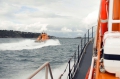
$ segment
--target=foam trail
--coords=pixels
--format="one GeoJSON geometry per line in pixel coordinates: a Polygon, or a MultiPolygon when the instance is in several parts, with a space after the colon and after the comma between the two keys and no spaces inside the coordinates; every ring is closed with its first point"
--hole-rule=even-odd
{"type": "MultiPolygon", "coordinates": [[[[62,73],[63,74],[63,76],[61,77],[61,79],[67,79],[68,73],[69,72],[69,69],[68,69],[69,67],[67,67],[67,69],[66,69],[65,73],[63,74],[64,71],[66,67],[67,63],[63,64],[61,66],[57,67],[55,69],[52,69],[52,74],[53,74],[53,77],[54,79],[58,79],[62,73]]],[[[33,79],[45,79],[45,74],[44,74],[45,72],[42,72],[38,74],[33,79]]],[[[51,79],[50,75],[48,76],[48,79],[51,79]]],[[[71,62],[71,66],[73,66],[73,62],[71,62]]],[[[72,68],[72,67],[71,68],[72,68]]]]}
{"type": "MultiPolygon", "coordinates": [[[[62,79],[68,79],[67,76],[68,76],[69,68],[68,66],[64,74],[63,73],[66,67],[67,63],[62,65],[61,66],[56,68],[57,69],[53,69],[53,73],[54,79],[58,79],[62,73],[64,75],[60,78],[62,79]]],[[[70,65],[73,66],[73,60],[70,65]]],[[[71,66],[71,68],[72,68],[72,67],[71,66]]],[[[49,77],[49,79],[50,79],[50,78],[49,77]]]]}
{"type": "MultiPolygon", "coordinates": [[[[54,79],[58,79],[60,75],[64,72],[64,70],[66,67],[67,63],[64,64],[60,65],[62,66],[58,66],[54,69],[52,69],[52,74],[54,79]]],[[[22,71],[21,76],[19,75],[20,76],[19,78],[17,75],[17,79],[27,79],[35,70],[33,71],[32,69],[31,73],[32,72],[31,74],[29,69],[29,72],[23,72],[22,71]],[[24,75],[22,74],[24,73],[24,75]]],[[[32,79],[45,79],[45,69],[43,69],[43,70],[33,77],[32,79]]],[[[69,69],[67,68],[65,73],[64,74],[61,79],[67,79],[69,69]]],[[[48,75],[48,79],[51,79],[50,75],[49,75],[49,71],[48,73],[49,77],[48,75]]],[[[73,62],[71,62],[71,67],[73,64],[73,62]]],[[[16,79],[16,77],[14,78],[12,79],[16,79]]]]}
{"type": "Polygon", "coordinates": [[[35,40],[28,39],[21,41],[17,42],[7,43],[1,43],[0,46],[0,50],[17,50],[30,49],[34,49],[43,47],[48,46],[56,45],[60,45],[60,43],[58,39],[50,39],[45,42],[40,42],[42,43],[37,42],[39,43],[35,42],[33,41],[35,40]]]}

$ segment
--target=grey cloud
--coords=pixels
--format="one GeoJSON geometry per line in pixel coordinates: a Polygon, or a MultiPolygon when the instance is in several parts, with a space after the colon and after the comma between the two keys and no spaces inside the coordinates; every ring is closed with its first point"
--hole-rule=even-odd
{"type": "MultiPolygon", "coordinates": [[[[75,37],[79,32],[79,35],[84,33],[87,29],[89,27],[83,23],[82,22],[83,18],[86,18],[88,14],[92,12],[97,9],[99,9],[95,6],[98,6],[99,1],[95,0],[90,0],[92,1],[86,0],[51,0],[0,0],[0,11],[1,9],[0,16],[0,21],[3,22],[5,27],[11,29],[9,28],[16,25],[16,27],[11,28],[12,29],[19,28],[24,30],[24,27],[26,27],[25,32],[26,31],[34,31],[39,32],[39,24],[37,24],[35,23],[46,24],[47,26],[48,32],[51,34],[58,36],[71,36],[75,37]],[[70,32],[65,32],[61,31],[62,27],[63,29],[64,27],[69,30],[73,30],[70,32]],[[12,23],[12,26],[8,23],[9,24],[4,23],[4,20],[5,21],[8,21],[12,23]],[[31,27],[27,28],[28,25],[32,25],[31,27]],[[83,32],[83,33],[80,32],[84,31],[83,32]],[[23,7],[24,6],[26,7],[23,7]],[[26,9],[23,9],[24,8],[26,9]],[[21,24],[23,25],[20,25],[21,24]],[[37,25],[34,25],[35,24],[37,25]]],[[[42,24],[41,26],[43,26],[42,24]]]]}
{"type": "Polygon", "coordinates": [[[70,33],[66,32],[68,33],[64,32],[62,32],[58,31],[60,32],[56,31],[58,32],[52,31],[54,32],[49,31],[48,34],[58,37],[71,37],[72,38],[82,36],[83,33],[77,32],[68,32],[70,33]],[[77,34],[80,33],[80,35],[77,34]]]}
{"type": "Polygon", "coordinates": [[[58,26],[48,25],[47,27],[49,30],[60,31],[61,27],[62,26],[58,26]]]}
{"type": "Polygon", "coordinates": [[[46,5],[51,3],[58,2],[58,0],[1,0],[1,3],[5,2],[8,3],[16,4],[21,5],[30,5],[31,7],[31,5],[35,6],[39,6],[46,5]]]}
{"type": "Polygon", "coordinates": [[[52,13],[46,13],[42,12],[40,13],[34,13],[29,15],[30,17],[43,18],[71,18],[68,16],[63,16],[58,14],[52,13]]]}

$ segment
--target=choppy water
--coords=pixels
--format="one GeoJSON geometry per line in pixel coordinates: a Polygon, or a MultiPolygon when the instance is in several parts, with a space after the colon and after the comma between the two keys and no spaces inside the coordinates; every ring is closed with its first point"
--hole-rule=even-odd
{"type": "MultiPolygon", "coordinates": [[[[61,73],[63,73],[64,70],[70,57],[71,57],[77,48],[77,45],[80,44],[80,39],[52,39],[44,43],[36,43],[35,44],[34,39],[28,39],[10,38],[0,38],[0,79],[24,79],[28,78],[28,76],[32,73],[44,63],[48,61],[50,64],[52,68],[54,79],[57,79],[61,73]]],[[[39,79],[44,79],[43,77],[44,71],[42,71],[39,79]]],[[[33,78],[36,79],[38,79],[38,77],[33,78]]]]}

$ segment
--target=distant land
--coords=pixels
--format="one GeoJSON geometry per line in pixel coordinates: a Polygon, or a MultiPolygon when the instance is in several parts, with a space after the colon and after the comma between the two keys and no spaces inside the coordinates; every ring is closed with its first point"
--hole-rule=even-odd
{"type": "MultiPolygon", "coordinates": [[[[40,33],[26,32],[19,31],[7,30],[0,30],[0,38],[37,38],[40,34],[40,33]]],[[[49,35],[48,34],[49,38],[67,38],[65,37],[57,37],[49,35]]],[[[81,37],[75,37],[75,39],[81,39],[81,37]]],[[[70,39],[69,37],[68,39],[70,39]]],[[[72,39],[72,38],[71,37],[71,39],[72,39]]]]}
{"type": "MultiPolygon", "coordinates": [[[[0,38],[36,38],[41,34],[39,33],[25,32],[18,31],[8,30],[0,30],[0,38]]],[[[56,38],[54,36],[50,36],[49,34],[49,38],[56,38]]]]}

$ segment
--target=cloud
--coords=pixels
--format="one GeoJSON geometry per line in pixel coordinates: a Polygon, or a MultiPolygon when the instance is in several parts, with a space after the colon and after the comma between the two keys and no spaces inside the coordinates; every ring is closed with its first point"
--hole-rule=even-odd
{"type": "Polygon", "coordinates": [[[5,22],[1,22],[0,25],[1,30],[15,30],[19,31],[20,29],[20,31],[33,32],[38,32],[38,33],[43,31],[47,31],[47,24],[42,24],[39,22],[31,24],[27,25],[29,24],[15,24],[9,21],[3,21],[5,22]],[[8,24],[9,24],[9,25],[8,26],[8,24]],[[8,27],[9,27],[9,28],[8,29],[8,27]]]}
{"type": "Polygon", "coordinates": [[[98,22],[96,20],[96,18],[98,14],[97,12],[99,1],[95,0],[90,1],[88,0],[50,0],[0,0],[0,11],[1,9],[0,16],[0,29],[16,30],[34,32],[41,32],[42,30],[46,30],[47,32],[56,36],[64,36],[64,35],[72,37],[72,35],[75,34],[73,37],[78,35],[79,32],[80,34],[85,32],[87,28],[88,30],[88,26],[89,24],[89,28],[94,22],[98,22]],[[87,2],[89,3],[86,3],[87,2]]]}
{"type": "Polygon", "coordinates": [[[84,18],[83,21],[84,24],[89,24],[87,25],[91,24],[96,23],[98,18],[98,10],[97,10],[95,11],[94,11],[87,15],[88,16],[84,18]]]}
{"type": "Polygon", "coordinates": [[[65,27],[64,26],[61,30],[61,31],[66,32],[72,32],[72,30],[65,27]]]}
{"type": "Polygon", "coordinates": [[[81,30],[77,29],[76,32],[84,32],[81,30]]]}
{"type": "Polygon", "coordinates": [[[98,10],[96,10],[92,12],[87,15],[82,21],[82,22],[85,26],[86,29],[90,29],[89,28],[96,25],[98,20],[98,10]]]}

